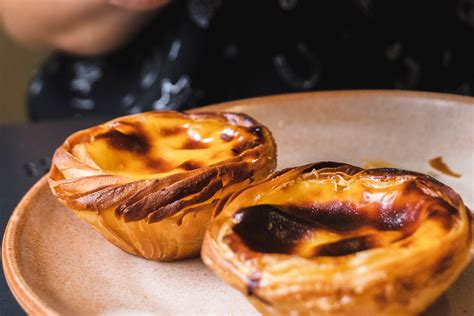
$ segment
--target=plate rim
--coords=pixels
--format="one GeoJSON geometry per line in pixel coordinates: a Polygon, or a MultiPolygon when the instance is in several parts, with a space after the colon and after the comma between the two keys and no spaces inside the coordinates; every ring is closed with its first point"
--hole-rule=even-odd
{"type": "Polygon", "coordinates": [[[289,100],[301,100],[326,97],[328,98],[337,97],[358,97],[375,96],[397,98],[431,99],[431,100],[452,102],[457,103],[456,106],[463,105],[470,106],[474,106],[474,97],[470,96],[436,92],[408,90],[404,90],[370,89],[360,89],[356,90],[330,90],[318,91],[298,92],[270,95],[254,97],[223,102],[207,105],[203,107],[192,109],[188,112],[199,112],[209,110],[223,110],[230,107],[237,106],[249,106],[264,102],[259,106],[268,106],[289,100]]]}
{"type": "MultiPolygon", "coordinates": [[[[59,315],[56,311],[45,302],[38,297],[28,284],[22,274],[17,261],[17,253],[15,245],[17,243],[18,233],[25,218],[25,214],[30,203],[48,183],[48,174],[46,174],[32,186],[22,198],[13,211],[8,222],[3,236],[2,247],[2,264],[6,281],[15,298],[19,304],[28,314],[43,315],[59,315]]],[[[474,106],[474,98],[469,96],[465,96],[441,93],[416,91],[394,90],[330,90],[328,91],[304,92],[281,94],[257,97],[219,103],[191,110],[191,112],[215,111],[213,110],[221,111],[233,106],[251,106],[260,103],[261,106],[268,106],[291,100],[297,101],[315,98],[350,97],[366,97],[374,96],[396,98],[429,99],[440,101],[454,102],[457,105],[462,105],[474,106]]]]}
{"type": "Polygon", "coordinates": [[[18,238],[18,232],[21,228],[22,224],[25,219],[25,214],[30,203],[48,183],[48,174],[46,174],[32,186],[22,198],[15,208],[7,224],[3,238],[2,247],[2,263],[5,279],[16,300],[27,314],[42,315],[58,315],[58,313],[38,297],[28,284],[23,275],[16,259],[17,256],[16,245],[18,238]]]}

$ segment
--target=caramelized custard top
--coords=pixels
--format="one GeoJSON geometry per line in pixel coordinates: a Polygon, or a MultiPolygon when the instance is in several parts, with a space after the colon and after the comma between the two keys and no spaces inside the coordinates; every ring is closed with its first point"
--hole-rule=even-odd
{"type": "Polygon", "coordinates": [[[236,156],[251,148],[255,147],[264,141],[258,126],[250,124],[238,124],[232,121],[231,115],[223,116],[204,114],[193,114],[193,119],[183,114],[161,112],[129,117],[125,120],[116,120],[93,129],[89,138],[76,143],[72,143],[72,153],[77,156],[86,151],[89,159],[101,169],[110,173],[136,179],[159,178],[217,163],[236,156]]]}
{"type": "Polygon", "coordinates": [[[290,179],[282,185],[272,186],[270,190],[261,192],[261,197],[256,205],[242,207],[234,213],[233,237],[227,238],[230,246],[236,250],[243,245],[251,251],[258,253],[292,254],[307,258],[322,256],[343,256],[374,248],[387,246],[403,240],[414,233],[425,221],[430,220],[434,230],[449,230],[457,218],[457,209],[446,201],[437,189],[438,184],[430,182],[430,178],[397,170],[390,173],[388,169],[372,169],[351,176],[340,172],[320,173],[306,173],[295,179],[290,179]],[[386,171],[389,176],[383,176],[386,171]]]}

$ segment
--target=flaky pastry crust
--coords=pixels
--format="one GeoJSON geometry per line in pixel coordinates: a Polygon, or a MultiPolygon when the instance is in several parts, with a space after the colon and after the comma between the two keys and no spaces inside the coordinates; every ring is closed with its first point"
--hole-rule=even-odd
{"type": "Polygon", "coordinates": [[[276,165],[276,146],[269,130],[245,114],[210,112],[201,113],[149,112],[123,117],[73,134],[57,149],[53,157],[49,178],[50,187],[58,200],[72,210],[80,217],[91,224],[107,239],[125,251],[150,259],[173,260],[198,255],[203,237],[214,208],[220,199],[271,173],[276,165]]]}
{"type": "Polygon", "coordinates": [[[396,169],[374,169],[366,170],[342,163],[324,162],[284,170],[233,195],[225,203],[221,202],[206,233],[201,254],[204,262],[222,278],[247,296],[251,303],[263,314],[276,315],[413,315],[420,313],[453,283],[469,262],[472,231],[470,214],[457,193],[431,177],[418,173],[396,169]]]}

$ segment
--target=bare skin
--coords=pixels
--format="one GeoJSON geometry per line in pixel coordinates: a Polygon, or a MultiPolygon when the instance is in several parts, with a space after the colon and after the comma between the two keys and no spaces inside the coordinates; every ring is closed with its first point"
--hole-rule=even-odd
{"type": "Polygon", "coordinates": [[[139,31],[156,13],[158,9],[166,4],[169,0],[39,0],[0,0],[0,19],[6,31],[11,37],[27,46],[38,48],[57,49],[80,55],[96,55],[105,53],[117,48],[139,31]]]}

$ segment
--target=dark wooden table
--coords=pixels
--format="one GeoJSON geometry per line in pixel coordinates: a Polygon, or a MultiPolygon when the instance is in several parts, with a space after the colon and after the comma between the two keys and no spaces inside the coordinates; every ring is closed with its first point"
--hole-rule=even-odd
{"type": "MultiPolygon", "coordinates": [[[[16,205],[21,198],[36,181],[49,170],[52,155],[55,149],[63,142],[66,137],[75,131],[95,125],[109,118],[90,118],[88,119],[73,119],[32,124],[6,126],[0,127],[0,232],[3,237],[8,220],[16,205]]],[[[21,315],[25,314],[16,301],[8,287],[2,270],[0,277],[0,315],[21,315]]]]}

